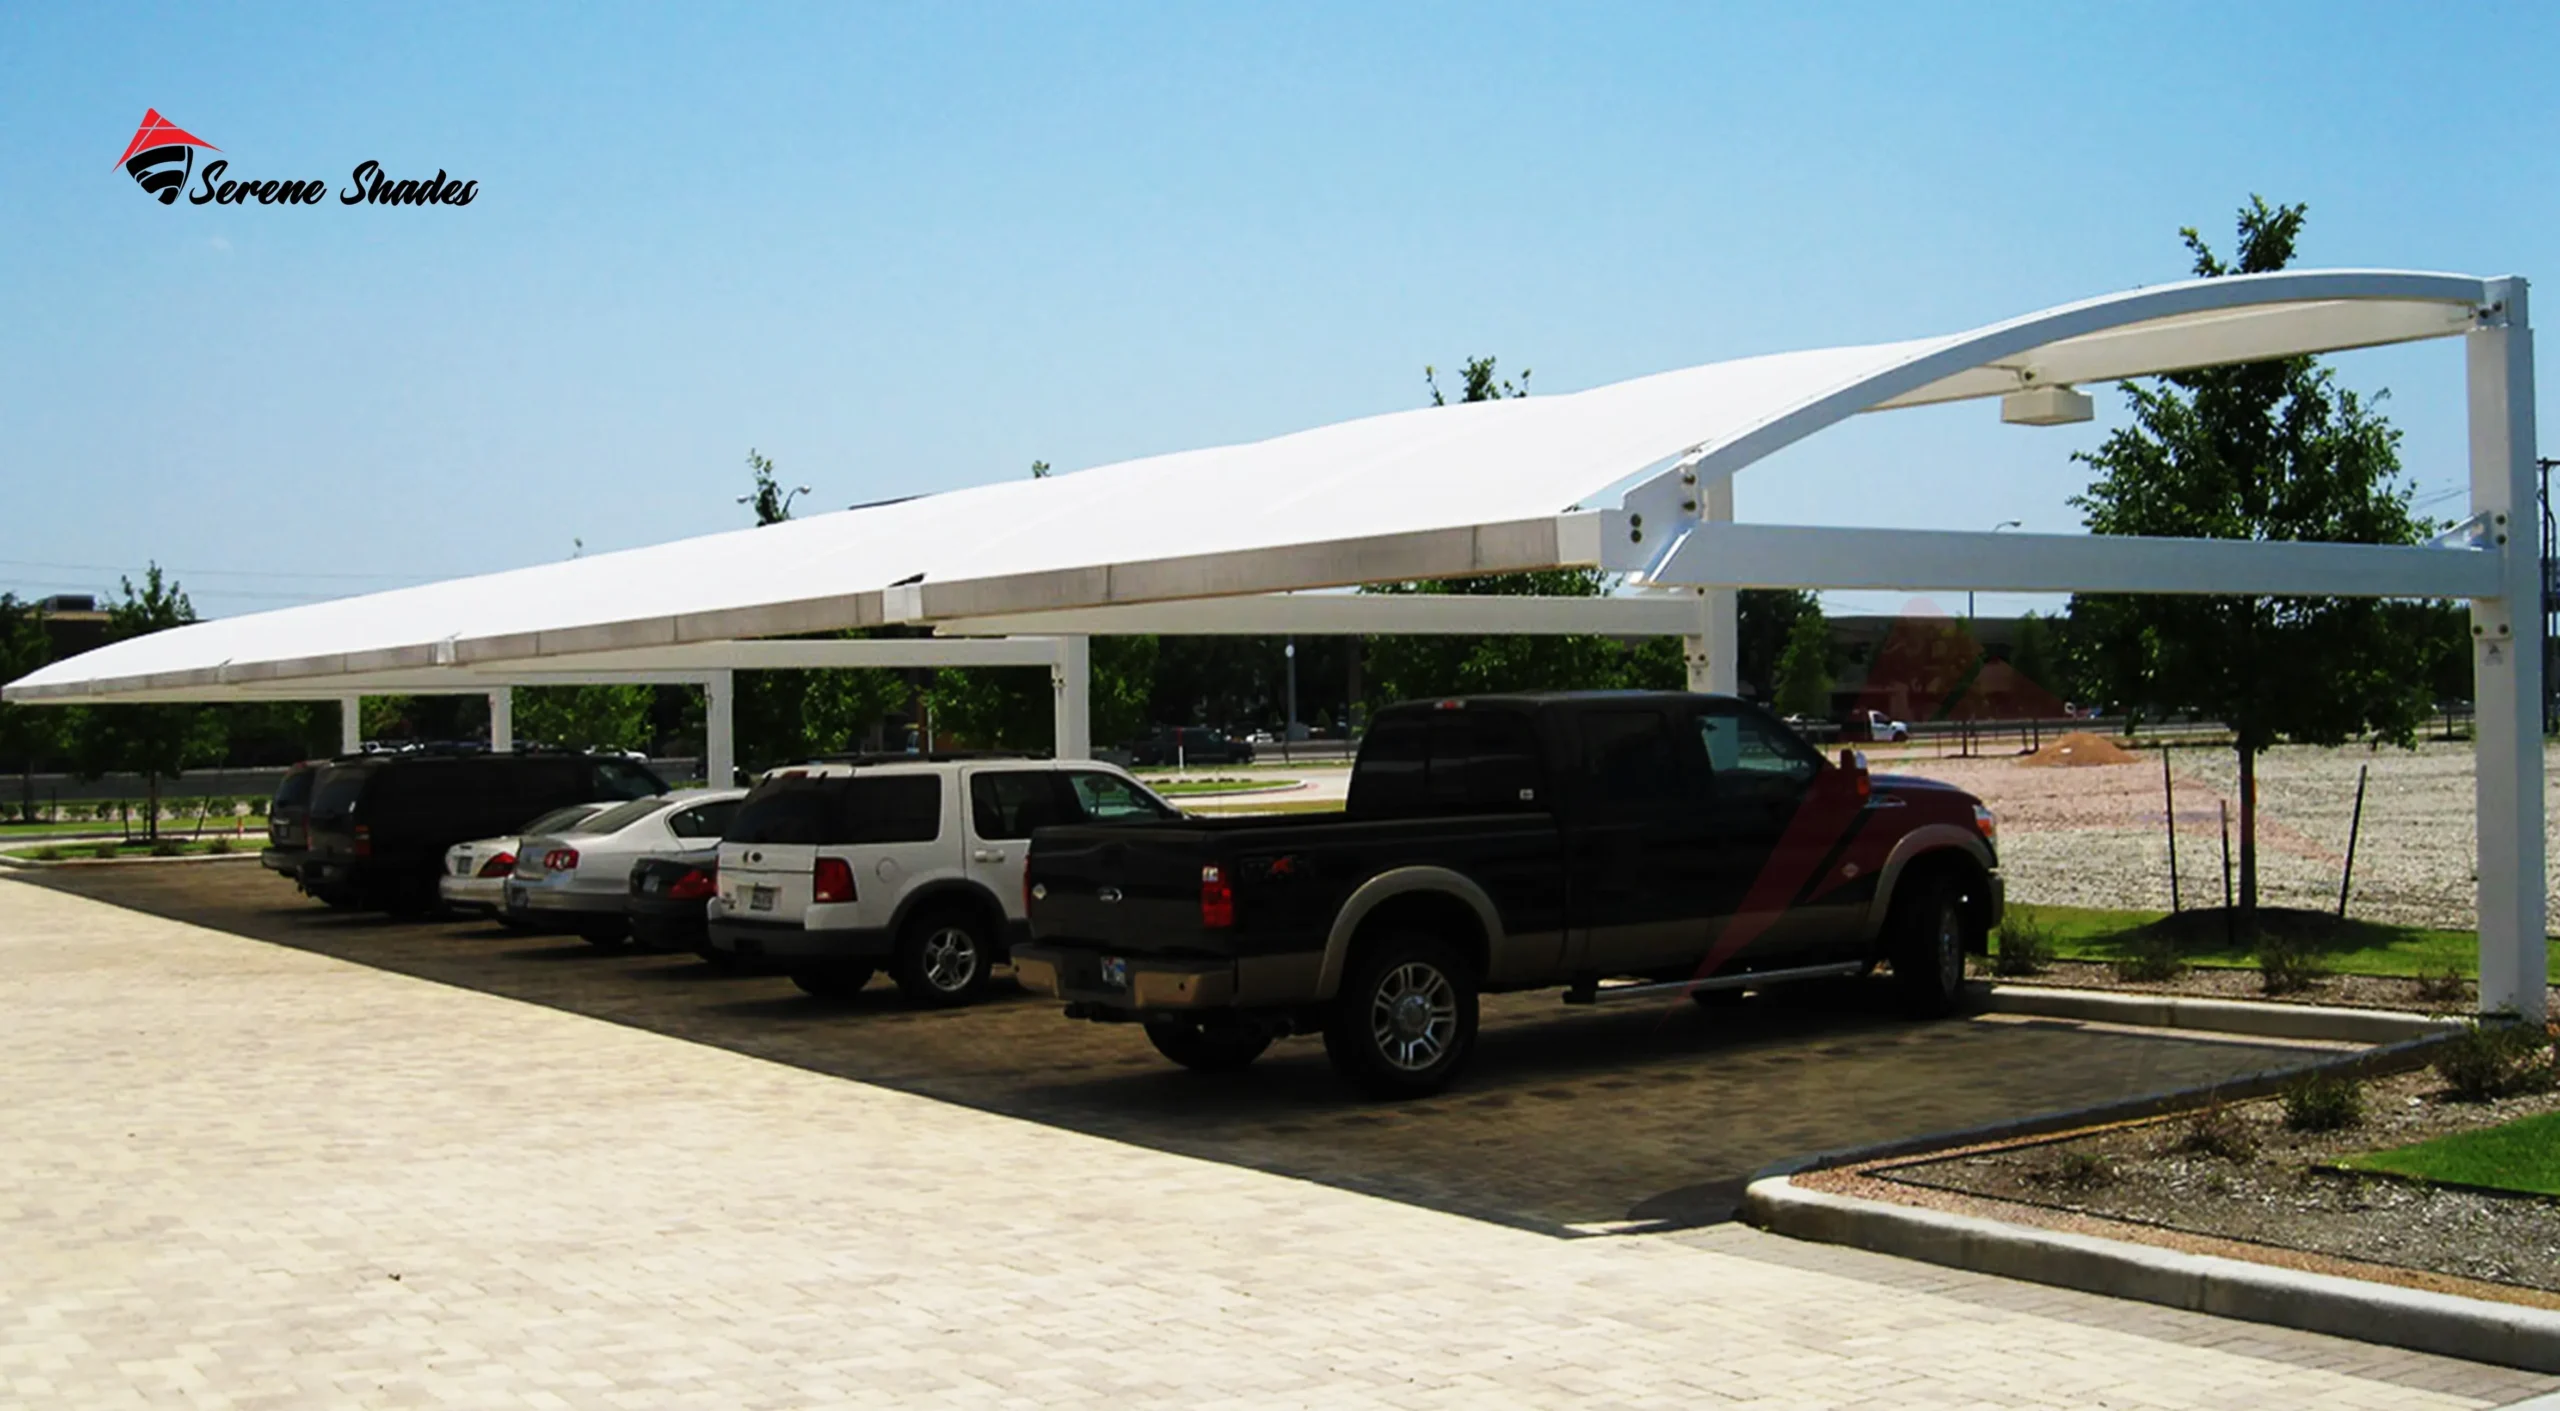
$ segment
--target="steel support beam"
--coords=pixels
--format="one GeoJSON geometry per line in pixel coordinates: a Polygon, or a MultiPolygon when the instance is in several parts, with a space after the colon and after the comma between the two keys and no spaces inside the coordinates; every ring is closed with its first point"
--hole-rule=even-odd
{"type": "Polygon", "coordinates": [[[1092,755],[1090,712],[1090,638],[1075,635],[1056,638],[1060,650],[1051,667],[1054,718],[1053,753],[1057,759],[1089,759],[1092,755]]]}
{"type": "Polygon", "coordinates": [[[340,753],[351,754],[358,752],[362,746],[361,695],[348,694],[340,697],[340,753]]]}
{"type": "Polygon", "coordinates": [[[1656,586],[1718,586],[1808,589],[1977,589],[1983,591],[2293,595],[2474,598],[2503,593],[2508,561],[2496,548],[2373,545],[1700,523],[1688,528],[1656,562],[1643,543],[1619,532],[1610,568],[1648,572],[1656,586]]]}
{"type": "Polygon", "coordinates": [[[490,748],[494,751],[511,751],[515,748],[512,714],[513,687],[502,687],[488,692],[489,728],[490,748]]]}
{"type": "Polygon", "coordinates": [[[704,681],[706,737],[704,766],[706,783],[713,788],[731,787],[735,781],[734,677],[729,670],[709,672],[704,681]]]}
{"type": "Polygon", "coordinates": [[[2534,378],[2525,281],[2496,282],[2497,302],[2466,340],[2472,510],[2504,549],[2497,590],[2474,598],[2476,876],[2481,1010],[2540,1021],[2546,1010],[2546,906],[2543,751],[2541,737],[2541,593],[2539,552],[2527,552],[2526,520],[2536,496],[2534,378]]]}
{"type": "Polygon", "coordinates": [[[1072,634],[1103,635],[1180,635],[1333,636],[1475,634],[1534,635],[1681,636],[1698,631],[1697,609],[1685,594],[1657,594],[1587,598],[1539,597],[1483,597],[1429,594],[1301,593],[1234,596],[953,619],[936,624],[936,632],[947,638],[1072,634]]]}

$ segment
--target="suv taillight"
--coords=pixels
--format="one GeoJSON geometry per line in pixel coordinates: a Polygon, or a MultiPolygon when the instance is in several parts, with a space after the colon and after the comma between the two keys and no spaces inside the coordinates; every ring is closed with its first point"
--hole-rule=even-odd
{"type": "Polygon", "coordinates": [[[357,824],[352,826],[353,846],[353,854],[358,857],[369,857],[373,854],[369,825],[357,824]]]}
{"type": "Polygon", "coordinates": [[[507,876],[513,871],[516,863],[516,856],[510,852],[500,852],[493,855],[478,869],[477,876],[481,878],[495,878],[507,876]]]}
{"type": "Polygon", "coordinates": [[[1233,889],[1220,867],[1206,864],[1201,870],[1199,902],[1202,927],[1215,929],[1232,928],[1235,924],[1235,901],[1233,889]]]}
{"type": "Polygon", "coordinates": [[[813,903],[832,903],[851,902],[858,899],[851,865],[846,859],[822,857],[816,860],[813,870],[813,903]]]}
{"type": "Polygon", "coordinates": [[[717,887],[716,870],[692,869],[669,885],[666,894],[669,898],[682,900],[707,899],[715,894],[717,887]]]}
{"type": "Polygon", "coordinates": [[[543,866],[546,872],[554,873],[572,871],[576,869],[579,863],[579,853],[573,848],[556,848],[546,852],[543,859],[543,866]]]}

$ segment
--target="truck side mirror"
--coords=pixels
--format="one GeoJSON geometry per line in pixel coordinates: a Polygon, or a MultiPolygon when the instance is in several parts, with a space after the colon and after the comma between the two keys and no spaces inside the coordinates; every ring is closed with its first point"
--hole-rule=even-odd
{"type": "Polygon", "coordinates": [[[1862,751],[1844,748],[1840,752],[1839,767],[1850,776],[1857,794],[1862,800],[1871,794],[1872,786],[1867,759],[1862,751]]]}

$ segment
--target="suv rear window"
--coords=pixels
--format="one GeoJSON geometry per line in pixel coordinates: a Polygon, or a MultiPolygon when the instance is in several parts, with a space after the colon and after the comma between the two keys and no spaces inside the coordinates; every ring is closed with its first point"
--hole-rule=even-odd
{"type": "Polygon", "coordinates": [[[280,783],[272,800],[271,808],[277,811],[307,803],[310,799],[320,770],[313,768],[297,768],[288,772],[280,783]]]}
{"type": "Polygon", "coordinates": [[[314,792],[311,814],[320,817],[342,817],[353,812],[373,771],[331,769],[314,792]]]}
{"type": "Polygon", "coordinates": [[[854,776],[850,777],[774,779],[758,785],[730,820],[723,839],[728,842],[795,845],[871,844],[932,841],[941,835],[942,779],[935,775],[854,776]]]}

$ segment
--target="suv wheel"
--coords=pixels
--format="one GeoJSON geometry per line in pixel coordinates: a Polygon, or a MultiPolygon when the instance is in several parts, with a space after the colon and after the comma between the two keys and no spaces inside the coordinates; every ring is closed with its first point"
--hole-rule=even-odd
{"type": "Polygon", "coordinates": [[[987,984],[991,950],[982,922],[968,911],[953,908],[925,911],[912,918],[901,932],[896,949],[893,976],[901,991],[911,1002],[938,1007],[957,1006],[975,999],[987,984]]]}
{"type": "Polygon", "coordinates": [[[1257,1026],[1231,1021],[1221,1023],[1179,1019],[1148,1020],[1144,1026],[1148,1039],[1162,1055],[1181,1066],[1201,1072],[1237,1072],[1251,1065],[1273,1042],[1269,1032],[1257,1026]]]}
{"type": "MultiPolygon", "coordinates": [[[[859,996],[875,974],[875,966],[856,962],[792,970],[790,977],[795,985],[808,995],[829,1000],[849,1000],[859,996]]],[[[735,968],[734,958],[706,947],[710,954],[722,957],[713,963],[725,969],[735,968]]]]}
{"type": "Polygon", "coordinates": [[[1470,1054],[1479,1022],[1474,971],[1454,945],[1430,934],[1397,933],[1356,952],[1323,1034],[1328,1057],[1338,1072],[1369,1095],[1382,1098],[1424,1097],[1446,1086],[1470,1054]]]}
{"type": "Polygon", "coordinates": [[[1888,954],[1895,984],[1906,1010],[1921,1017],[1938,1017],[1955,1011],[1962,996],[1969,926],[1960,890],[1943,878],[1922,878],[1896,897],[1888,926],[1888,954]]]}

